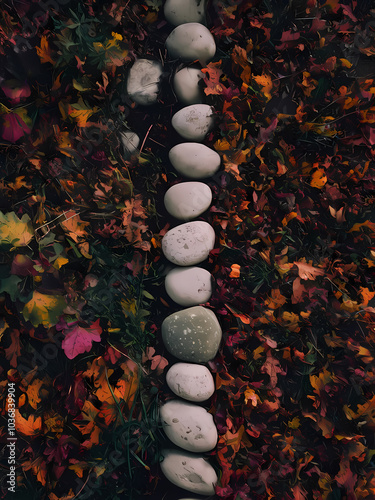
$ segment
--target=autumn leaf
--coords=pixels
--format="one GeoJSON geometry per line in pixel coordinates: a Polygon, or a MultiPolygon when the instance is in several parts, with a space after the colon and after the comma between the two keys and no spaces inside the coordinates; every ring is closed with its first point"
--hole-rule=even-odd
{"type": "Polygon", "coordinates": [[[294,261],[293,265],[294,263],[298,268],[298,273],[300,278],[304,280],[315,280],[316,277],[324,275],[324,270],[313,266],[309,263],[298,261],[294,261]]]}
{"type": "Polygon", "coordinates": [[[102,329],[99,324],[100,320],[99,319],[89,327],[85,328],[76,325],[71,329],[68,330],[62,343],[62,347],[66,355],[69,359],[73,359],[78,355],[91,350],[93,341],[97,342],[101,342],[101,337],[102,329]]]}
{"type": "Polygon", "coordinates": [[[90,401],[86,400],[83,407],[80,416],[73,420],[73,424],[78,428],[82,435],[90,434],[96,426],[96,419],[99,413],[99,411],[90,401]]]}
{"type": "Polygon", "coordinates": [[[18,409],[16,409],[15,414],[15,425],[17,432],[23,435],[28,436],[35,436],[41,433],[42,429],[42,417],[35,417],[32,413],[27,419],[23,417],[18,409]]]}
{"type": "Polygon", "coordinates": [[[11,334],[11,345],[7,348],[5,350],[6,359],[8,359],[10,363],[11,366],[15,368],[17,367],[17,358],[22,355],[21,354],[21,345],[19,337],[20,337],[20,333],[19,331],[14,329],[11,334]]]}
{"type": "Polygon", "coordinates": [[[327,181],[327,177],[325,174],[325,170],[321,168],[318,168],[313,174],[310,183],[311,186],[320,189],[322,189],[325,185],[327,181]]]}
{"type": "Polygon", "coordinates": [[[223,90],[223,85],[220,81],[220,76],[224,73],[220,68],[222,62],[221,60],[217,62],[212,62],[207,65],[207,67],[202,69],[202,72],[206,74],[204,81],[206,85],[204,91],[206,95],[218,95],[222,94],[223,90]]]}
{"type": "Polygon", "coordinates": [[[267,74],[263,73],[262,75],[253,76],[253,78],[256,82],[262,89],[262,93],[267,97],[267,100],[270,100],[272,96],[270,92],[273,87],[271,76],[267,74]]]}
{"type": "Polygon", "coordinates": [[[36,410],[38,405],[41,401],[40,392],[40,390],[44,383],[44,381],[39,379],[35,379],[31,384],[29,384],[26,392],[28,397],[28,401],[31,407],[35,410],[36,410]]]}
{"type": "Polygon", "coordinates": [[[240,276],[240,268],[241,266],[237,264],[232,264],[231,269],[231,274],[230,272],[229,277],[234,278],[239,278],[240,276]]]}
{"type": "Polygon", "coordinates": [[[85,127],[89,117],[98,112],[99,108],[95,106],[92,108],[85,103],[81,97],[77,103],[71,105],[71,109],[69,113],[69,116],[74,119],[77,123],[78,127],[85,127]]]}
{"type": "Polygon", "coordinates": [[[147,347],[145,352],[142,356],[142,363],[144,363],[148,360],[151,360],[151,370],[156,370],[157,375],[161,375],[164,369],[168,364],[168,360],[160,355],[155,355],[155,349],[152,347],[147,347]]]}
{"type": "Polygon", "coordinates": [[[26,321],[30,321],[34,326],[43,325],[48,327],[56,325],[66,306],[66,302],[64,297],[59,295],[49,295],[43,294],[35,290],[30,301],[25,304],[22,313],[26,321]]]}
{"type": "Polygon", "coordinates": [[[12,250],[18,247],[27,246],[35,235],[30,217],[25,213],[20,220],[14,212],[9,212],[4,214],[0,211],[0,246],[5,250],[12,250]]]}
{"type": "Polygon", "coordinates": [[[38,55],[41,61],[41,63],[45,63],[49,62],[54,65],[55,63],[51,56],[52,53],[46,36],[44,34],[41,38],[41,44],[39,48],[37,45],[36,50],[38,55]]]}
{"type": "Polygon", "coordinates": [[[278,360],[272,356],[271,351],[267,351],[267,357],[265,362],[261,368],[261,372],[264,373],[268,374],[270,378],[269,387],[272,388],[276,387],[277,383],[277,376],[279,373],[285,375],[285,371],[282,369],[278,360]]]}

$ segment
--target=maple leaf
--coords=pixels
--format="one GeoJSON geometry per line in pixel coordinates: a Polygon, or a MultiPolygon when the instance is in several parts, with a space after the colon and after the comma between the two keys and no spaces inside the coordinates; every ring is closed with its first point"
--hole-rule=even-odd
{"type": "Polygon", "coordinates": [[[63,220],[60,224],[63,229],[69,236],[73,241],[77,243],[83,239],[86,239],[87,235],[85,228],[89,226],[89,222],[85,222],[81,220],[79,214],[73,211],[63,212],[67,220],[63,220]]]}
{"type": "Polygon", "coordinates": [[[212,62],[207,65],[207,67],[202,69],[202,72],[206,74],[204,81],[206,85],[204,91],[206,95],[218,95],[222,94],[223,90],[223,86],[220,82],[220,76],[224,73],[220,68],[222,61],[220,61],[212,63],[212,62]]]}
{"type": "Polygon", "coordinates": [[[145,352],[142,356],[142,363],[144,363],[148,360],[151,360],[151,370],[156,370],[157,375],[161,375],[164,369],[168,364],[168,360],[163,357],[160,355],[154,355],[156,350],[152,347],[147,347],[145,352]]]}
{"type": "Polygon", "coordinates": [[[30,321],[34,326],[43,325],[48,327],[56,325],[66,306],[66,302],[64,297],[59,295],[49,295],[43,294],[35,290],[30,301],[26,303],[22,311],[22,313],[26,321],[30,321]]]}
{"type": "Polygon", "coordinates": [[[93,341],[100,342],[101,340],[100,336],[102,332],[102,329],[99,324],[100,320],[99,319],[88,328],[83,328],[77,325],[76,325],[71,329],[69,329],[62,343],[62,347],[66,355],[69,359],[73,359],[78,355],[91,350],[93,341]]]}
{"type": "Polygon", "coordinates": [[[44,34],[41,38],[41,43],[40,47],[36,46],[37,53],[41,60],[41,63],[45,63],[49,62],[54,65],[55,63],[51,56],[52,53],[46,36],[44,34]]]}
{"type": "Polygon", "coordinates": [[[13,330],[11,334],[11,345],[7,348],[5,350],[6,359],[8,359],[10,363],[11,366],[15,368],[17,367],[17,358],[22,355],[21,354],[21,346],[19,337],[21,333],[17,330],[13,330]]]}
{"type": "Polygon", "coordinates": [[[20,220],[14,212],[9,212],[4,214],[0,211],[0,246],[7,250],[12,250],[17,247],[27,246],[35,235],[30,217],[25,213],[20,220]]]}
{"type": "Polygon", "coordinates": [[[42,419],[40,416],[36,418],[33,414],[29,415],[28,419],[24,418],[21,414],[17,408],[15,414],[15,425],[17,432],[23,435],[28,436],[34,436],[40,434],[42,430],[42,419]]]}
{"type": "Polygon", "coordinates": [[[324,275],[324,270],[319,268],[314,267],[309,263],[298,261],[294,261],[294,263],[298,268],[298,273],[300,278],[304,280],[315,280],[316,276],[320,276],[324,275]]]}

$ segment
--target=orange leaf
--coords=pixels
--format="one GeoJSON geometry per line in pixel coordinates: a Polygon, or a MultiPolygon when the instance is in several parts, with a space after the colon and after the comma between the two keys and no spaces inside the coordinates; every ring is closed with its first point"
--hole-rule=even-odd
{"type": "Polygon", "coordinates": [[[15,368],[17,367],[17,358],[22,355],[21,354],[21,346],[19,338],[20,334],[21,333],[17,330],[13,330],[11,334],[11,345],[7,348],[5,350],[6,359],[10,360],[10,365],[15,368]]]}
{"type": "Polygon", "coordinates": [[[41,401],[39,394],[40,389],[44,382],[43,381],[39,379],[35,379],[28,387],[27,389],[28,401],[32,408],[36,410],[38,405],[41,401]]]}
{"type": "Polygon", "coordinates": [[[236,264],[233,264],[231,267],[231,274],[230,272],[229,277],[234,278],[239,278],[240,276],[240,265],[236,264]]]}
{"type": "Polygon", "coordinates": [[[321,189],[323,188],[327,181],[327,177],[325,174],[325,170],[321,168],[319,168],[313,173],[312,178],[310,184],[311,186],[316,188],[321,189]]]}
{"type": "Polygon", "coordinates": [[[22,416],[18,409],[16,409],[15,414],[15,425],[17,432],[23,435],[28,436],[34,436],[40,434],[42,427],[42,419],[40,416],[36,418],[32,415],[29,416],[27,420],[22,416]]]}
{"type": "Polygon", "coordinates": [[[45,63],[49,62],[53,64],[54,66],[55,62],[51,56],[51,50],[46,36],[44,34],[41,38],[41,45],[40,47],[36,47],[37,53],[41,60],[41,63],[45,63]]]}
{"type": "Polygon", "coordinates": [[[236,317],[240,319],[242,323],[246,324],[250,324],[250,318],[249,316],[244,314],[238,313],[227,304],[224,304],[231,313],[236,317]]]}
{"type": "Polygon", "coordinates": [[[212,62],[207,65],[207,67],[202,69],[202,72],[206,74],[204,78],[204,82],[206,83],[206,87],[204,91],[206,95],[214,94],[215,95],[222,94],[224,86],[220,82],[220,76],[224,73],[220,68],[222,61],[220,61],[213,63],[212,62]]]}
{"type": "Polygon", "coordinates": [[[300,278],[304,280],[315,280],[316,276],[319,276],[324,275],[324,270],[312,266],[310,263],[294,261],[294,263],[298,268],[298,273],[300,278]]]}

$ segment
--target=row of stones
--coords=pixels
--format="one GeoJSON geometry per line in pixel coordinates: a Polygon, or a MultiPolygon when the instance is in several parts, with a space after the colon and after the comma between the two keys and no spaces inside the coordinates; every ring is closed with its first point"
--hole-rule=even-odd
{"type": "MultiPolygon", "coordinates": [[[[193,221],[181,224],[168,231],[162,241],[162,249],[166,258],[177,266],[167,274],[165,281],[166,292],[174,302],[186,308],[168,316],[162,323],[162,337],[166,349],[181,362],[174,363],[167,373],[166,382],[172,392],[183,399],[167,401],[160,409],[161,422],[166,435],[179,449],[163,449],[161,467],[166,478],[176,485],[191,492],[204,495],[212,495],[218,478],[213,468],[200,453],[211,451],[216,445],[218,436],[212,415],[203,407],[197,404],[211,397],[215,389],[213,377],[207,367],[200,363],[206,363],[215,357],[222,337],[221,327],[214,313],[209,309],[198,304],[206,303],[210,299],[212,291],[212,276],[207,270],[194,266],[204,261],[214,247],[215,233],[212,227],[205,221],[193,221]]],[[[191,142],[179,144],[170,150],[169,156],[171,163],[180,174],[195,181],[179,183],[169,188],[164,197],[165,209],[178,220],[189,221],[203,214],[210,206],[212,199],[211,190],[207,184],[195,180],[212,176],[220,166],[220,156],[214,151],[200,143],[214,124],[213,112],[210,106],[201,103],[199,80],[203,74],[199,69],[184,68],[175,74],[174,85],[177,97],[186,106],[172,116],[172,125],[181,137],[191,142]]],[[[167,20],[173,24],[178,24],[166,40],[166,48],[171,57],[189,61],[199,60],[203,65],[214,56],[216,49],[213,37],[204,25],[192,21],[204,19],[204,2],[184,0],[167,0],[163,9],[167,20]]]]}

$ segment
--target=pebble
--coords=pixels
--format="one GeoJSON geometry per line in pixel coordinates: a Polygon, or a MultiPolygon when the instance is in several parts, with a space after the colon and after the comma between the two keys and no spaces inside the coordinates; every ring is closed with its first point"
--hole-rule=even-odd
{"type": "Polygon", "coordinates": [[[174,89],[176,94],[179,101],[187,105],[196,104],[202,102],[202,89],[199,84],[200,80],[204,78],[204,74],[201,70],[196,68],[186,67],[177,72],[174,77],[173,82],[174,89]]]}
{"type": "Polygon", "coordinates": [[[163,341],[166,348],[171,354],[180,360],[195,363],[204,363],[210,361],[216,356],[222,337],[222,331],[216,316],[211,310],[201,306],[196,306],[178,311],[166,317],[163,322],[161,328],[163,341]]]}
{"type": "Polygon", "coordinates": [[[173,263],[179,266],[192,266],[201,262],[208,258],[210,251],[214,248],[215,242],[215,233],[212,227],[207,222],[201,221],[194,221],[179,225],[169,230],[162,239],[162,250],[166,258],[173,263]]]}
{"type": "Polygon", "coordinates": [[[190,179],[203,179],[214,175],[219,170],[221,162],[221,157],[216,151],[200,143],[191,142],[177,144],[169,152],[169,158],[174,168],[182,175],[190,179]]]}
{"type": "Polygon", "coordinates": [[[125,153],[131,154],[135,152],[139,146],[140,140],[139,136],[136,133],[129,130],[124,132],[120,133],[120,137],[124,150],[125,153]]]}
{"type": "Polygon", "coordinates": [[[210,398],[213,394],[215,390],[215,384],[212,375],[206,366],[192,363],[181,363],[180,362],[172,365],[168,371],[166,377],[166,382],[171,391],[182,398],[196,403],[204,401],[210,398]]]}
{"type": "Polygon", "coordinates": [[[144,105],[150,105],[156,103],[158,98],[160,77],[161,77],[163,71],[161,62],[147,59],[137,59],[130,69],[127,81],[127,91],[129,95],[137,104],[144,105]]]}
{"type": "Polygon", "coordinates": [[[164,449],[162,452],[163,460],[160,464],[161,469],[166,478],[175,485],[191,492],[203,495],[214,495],[215,491],[214,486],[217,484],[218,478],[214,469],[205,459],[203,456],[198,456],[189,452],[171,449],[164,449]]]}
{"type": "Polygon", "coordinates": [[[198,405],[188,402],[180,400],[171,400],[160,407],[160,416],[163,429],[167,437],[176,445],[185,450],[197,453],[207,452],[215,448],[218,436],[216,427],[212,415],[204,408],[198,405]]]}
{"type": "Polygon", "coordinates": [[[208,132],[214,127],[214,115],[211,106],[204,104],[192,104],[194,105],[187,106],[178,111],[173,115],[171,123],[176,132],[181,135],[184,139],[198,142],[203,141],[208,132]]]}
{"type": "Polygon", "coordinates": [[[212,192],[208,185],[201,182],[184,182],[174,185],[167,190],[164,199],[164,205],[169,214],[176,218],[183,220],[190,220],[199,216],[209,208],[212,201],[212,192]]]}
{"type": "Polygon", "coordinates": [[[165,277],[165,288],[167,293],[172,300],[181,306],[188,307],[206,303],[210,298],[212,294],[212,275],[206,270],[199,267],[178,267],[171,270],[165,277]]]}
{"type": "Polygon", "coordinates": [[[204,25],[194,22],[179,25],[171,32],[167,39],[165,44],[169,55],[172,59],[180,59],[186,62],[191,62],[198,60],[204,66],[214,57],[216,50],[216,46],[214,38],[208,29],[204,25]]]}
{"type": "Polygon", "coordinates": [[[169,23],[175,26],[182,24],[191,22],[195,22],[200,23],[204,21],[205,17],[205,6],[206,0],[166,0],[164,7],[164,13],[165,17],[169,23]]]}

